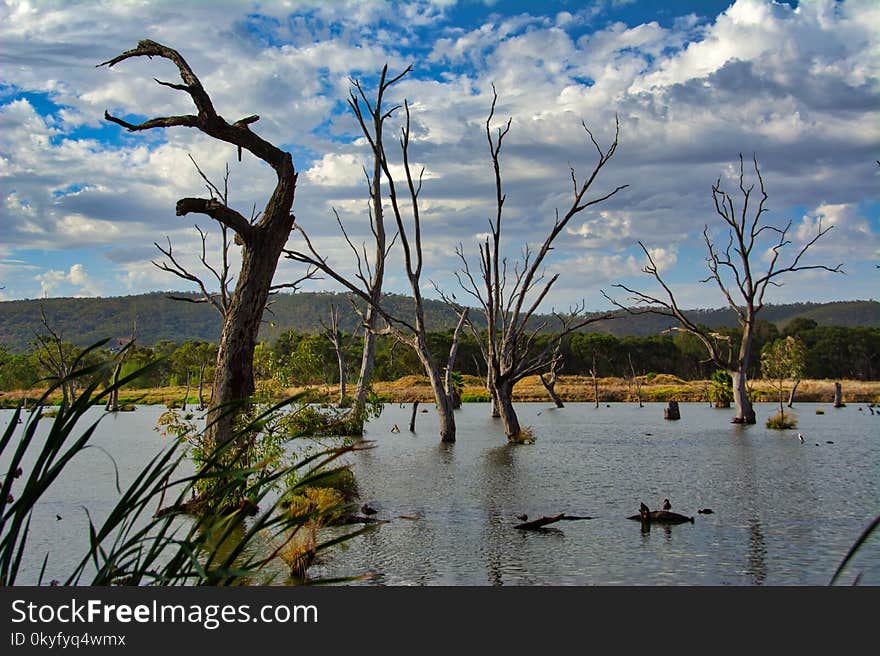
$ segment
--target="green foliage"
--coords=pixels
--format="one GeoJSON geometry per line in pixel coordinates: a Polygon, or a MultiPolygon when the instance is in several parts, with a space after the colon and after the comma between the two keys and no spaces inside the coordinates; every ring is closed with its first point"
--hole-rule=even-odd
{"type": "Polygon", "coordinates": [[[464,392],[461,396],[462,403],[479,402],[487,402],[491,401],[491,394],[486,390],[479,390],[481,391],[469,392],[464,392]]]}
{"type": "Polygon", "coordinates": [[[712,375],[710,379],[711,385],[709,389],[709,396],[711,401],[718,407],[728,407],[733,400],[733,394],[732,377],[729,372],[722,370],[716,370],[712,375]]]}
{"type": "MultiPolygon", "coordinates": [[[[602,333],[577,333],[564,340],[561,349],[567,375],[589,375],[595,353],[598,376],[630,376],[628,354],[645,371],[668,373],[689,380],[708,377],[705,347],[693,336],[678,330],[674,335],[620,336],[602,333]]],[[[797,337],[807,349],[803,377],[872,380],[880,379],[880,328],[822,326],[798,312],[815,316],[821,306],[803,305],[765,307],[763,315],[775,321],[788,321],[783,335],[797,337]]],[[[271,331],[275,339],[257,345],[254,364],[259,390],[276,392],[294,386],[338,384],[338,370],[332,345],[320,335],[280,329],[281,322],[271,331]]],[[[201,339],[179,342],[163,339],[150,343],[155,337],[139,319],[139,343],[129,348],[123,368],[124,376],[140,368],[144,372],[127,386],[137,389],[186,384],[188,375],[194,386],[202,366],[206,385],[211,382],[217,345],[201,339]],[[154,361],[159,363],[147,369],[143,368],[154,361]]],[[[0,390],[27,389],[49,373],[41,368],[35,347],[27,351],[6,328],[9,323],[18,326],[25,314],[23,302],[0,302],[0,337],[0,390]]],[[[383,334],[376,339],[375,380],[394,380],[410,374],[423,375],[423,368],[414,351],[383,334]]],[[[88,311],[82,317],[79,302],[117,308],[118,302],[104,303],[105,299],[49,299],[47,310],[71,312],[65,326],[66,349],[73,354],[81,340],[82,325],[93,318],[88,311]]],[[[473,336],[467,332],[462,335],[456,367],[463,374],[480,375],[481,352],[473,336]]],[[[765,344],[776,340],[780,334],[773,325],[762,320],[758,325],[748,370],[751,379],[760,372],[760,352],[765,344]]],[[[445,366],[453,332],[440,323],[440,329],[428,334],[429,349],[441,368],[445,366]]],[[[144,297],[128,297],[128,302],[173,317],[185,303],[175,303],[157,294],[144,297]],[[156,303],[164,303],[160,312],[156,303]]],[[[827,304],[841,309],[839,314],[827,314],[844,320],[854,312],[870,323],[874,306],[880,307],[880,303],[858,304],[827,304]]],[[[717,326],[721,316],[708,311],[696,311],[693,316],[737,343],[739,330],[717,326]]],[[[92,351],[90,364],[113,358],[121,340],[110,341],[107,348],[92,351]]],[[[360,360],[362,343],[347,334],[345,356],[350,363],[360,360]]],[[[642,317],[628,317],[612,323],[615,331],[642,330],[639,326],[624,327],[630,319],[647,320],[642,317]]],[[[34,302],[31,322],[25,329],[29,340],[39,322],[39,305],[34,302]]],[[[339,298],[332,294],[311,295],[321,308],[331,301],[339,303],[339,298]]],[[[531,348],[541,350],[549,343],[550,334],[537,334],[531,348]]],[[[122,313],[126,320],[119,325],[120,334],[129,334],[131,313],[122,313]]],[[[321,313],[295,305],[319,324],[321,313]]],[[[355,322],[348,317],[341,322],[342,329],[354,330],[355,322]]],[[[282,306],[295,301],[278,298],[282,306]]],[[[402,304],[404,297],[395,297],[394,302],[402,304]]],[[[100,317],[114,321],[102,311],[100,317]]]]}
{"type": "Polygon", "coordinates": [[[768,344],[761,350],[761,367],[764,377],[774,380],[774,386],[778,393],[780,415],[783,415],[783,393],[786,379],[797,380],[801,378],[806,366],[806,350],[802,341],[792,336],[788,336],[768,344]]]}
{"type": "MultiPolygon", "coordinates": [[[[295,478],[296,482],[287,493],[288,497],[302,494],[309,488],[320,487],[330,475],[339,475],[332,462],[350,449],[327,449],[286,466],[274,468],[264,463],[251,463],[236,445],[247,441],[256,430],[262,430],[281,406],[257,414],[237,431],[232,440],[204,453],[202,463],[191,476],[178,474],[186,457],[178,439],[148,462],[126,489],[120,489],[120,499],[100,524],[89,519],[89,542],[85,553],[62,583],[66,585],[148,585],[237,584],[252,582],[304,528],[338,512],[339,508],[325,500],[318,506],[296,513],[280,506],[270,495],[278,481],[295,478]],[[189,499],[204,484],[210,478],[218,512],[190,515],[189,499]],[[160,513],[152,514],[159,502],[170,501],[160,513]],[[242,488],[249,504],[237,504],[242,488]]],[[[34,509],[71,461],[86,449],[100,419],[81,429],[77,428],[90,404],[101,402],[115,387],[102,387],[99,377],[91,377],[75,401],[60,408],[45,438],[36,439],[42,417],[38,408],[30,412],[21,429],[22,408],[16,410],[0,440],[0,456],[8,464],[0,492],[0,585],[15,585],[28,541],[34,509]]],[[[351,537],[354,533],[311,546],[311,553],[351,537]]],[[[63,381],[57,381],[40,401],[44,401],[63,381]]],[[[120,386],[147,372],[133,372],[120,386]]],[[[38,584],[42,579],[50,554],[46,554],[38,584]]]]}

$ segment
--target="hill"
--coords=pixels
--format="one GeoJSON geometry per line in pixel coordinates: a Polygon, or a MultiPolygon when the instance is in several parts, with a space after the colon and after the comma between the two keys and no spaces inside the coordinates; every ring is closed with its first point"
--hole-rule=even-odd
{"type": "MultiPolygon", "coordinates": [[[[172,301],[162,292],[131,296],[100,298],[59,298],[0,302],[0,344],[15,352],[25,351],[39,329],[41,304],[52,326],[63,333],[64,339],[80,346],[92,344],[105,337],[124,337],[130,335],[134,325],[140,344],[151,345],[162,340],[182,341],[198,339],[213,342],[218,339],[221,326],[219,314],[209,305],[172,301]]],[[[358,319],[346,294],[302,292],[276,295],[264,317],[260,338],[270,342],[284,331],[319,332],[327,318],[331,304],[337,304],[341,315],[341,328],[348,333],[357,326],[358,319]]],[[[781,328],[794,319],[800,317],[811,319],[822,325],[880,327],[880,303],[873,301],[840,301],[828,303],[802,303],[766,306],[760,316],[781,328]]],[[[627,335],[644,336],[660,333],[674,324],[670,319],[655,315],[624,315],[612,321],[605,321],[589,326],[592,331],[610,333],[619,337],[627,335]]],[[[454,312],[441,301],[426,301],[425,313],[429,330],[452,329],[456,318],[454,312]]],[[[701,309],[688,312],[692,319],[709,326],[735,325],[735,317],[730,309],[701,309]]],[[[408,316],[412,301],[410,297],[394,295],[388,298],[389,307],[402,316],[408,316]]]]}

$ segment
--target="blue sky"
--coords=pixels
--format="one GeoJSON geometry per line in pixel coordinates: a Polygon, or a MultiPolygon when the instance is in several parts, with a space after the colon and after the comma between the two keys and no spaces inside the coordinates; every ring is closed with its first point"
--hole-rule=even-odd
{"type": "MultiPolygon", "coordinates": [[[[111,69],[94,67],[147,37],[179,50],[193,67],[224,117],[262,116],[253,129],[291,152],[300,173],[295,214],[323,252],[343,270],[354,267],[332,218],[335,207],[356,240],[369,235],[362,168],[366,153],[345,104],[350,76],[370,84],[386,61],[393,72],[414,63],[414,72],[395,88],[393,101],[410,100],[414,121],[414,156],[427,170],[423,196],[427,296],[432,282],[455,293],[456,245],[470,255],[493,210],[493,176],[482,129],[496,85],[499,119],[513,118],[502,161],[507,192],[506,253],[515,260],[523,245],[541,242],[557,210],[570,202],[570,170],[588,172],[595,153],[581,126],[581,120],[607,145],[617,114],[621,126],[619,150],[596,182],[596,194],[628,184],[612,201],[578,215],[558,241],[547,271],[562,274],[547,304],[561,309],[583,300],[591,310],[608,307],[600,292],[617,282],[651,290],[637,242],[644,241],[689,308],[722,306],[718,290],[699,281],[706,276],[702,228],[721,228],[712,204],[711,183],[734,184],[738,154],[757,155],[770,197],[768,222],[791,226],[792,250],[821,226],[835,225],[811,252],[808,263],[845,264],[846,277],[812,271],[791,277],[766,300],[773,302],[838,300],[875,297],[880,249],[880,206],[877,159],[880,155],[879,2],[859,0],[776,3],[762,0],[700,1],[497,2],[440,0],[401,3],[219,0],[215,2],[2,2],[0,13],[0,300],[60,296],[111,296],[186,287],[150,262],[161,257],[152,242],[171,239],[180,257],[196,270],[200,243],[191,219],[174,216],[175,200],[205,192],[188,155],[215,181],[230,164],[231,203],[245,215],[264,203],[274,183],[270,170],[251,156],[239,163],[232,149],[186,129],[129,134],[101,119],[104,111],[137,118],[191,112],[186,95],[156,84],[152,78],[174,80],[177,72],[167,62],[130,60],[111,69]]],[[[389,290],[407,291],[398,260],[392,257],[389,290]]],[[[275,282],[296,279],[303,271],[283,261],[275,282]]],[[[308,289],[333,289],[327,281],[314,281],[308,289]]]]}

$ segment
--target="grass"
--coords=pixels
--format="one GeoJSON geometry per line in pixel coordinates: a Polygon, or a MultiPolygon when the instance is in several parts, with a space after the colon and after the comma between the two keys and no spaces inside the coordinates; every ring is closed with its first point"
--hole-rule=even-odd
{"type": "MultiPolygon", "coordinates": [[[[127,488],[121,488],[117,472],[118,501],[103,520],[97,521],[89,514],[88,547],[60,585],[224,585],[256,582],[268,564],[278,558],[286,547],[312,534],[312,527],[340,510],[332,504],[292,510],[283,506],[276,487],[292,479],[287,495],[292,497],[340,477],[340,468],[333,463],[354,447],[325,449],[285,466],[247,465],[235,445],[249,438],[273,413],[281,411],[287,402],[279,403],[256,417],[226,443],[206,453],[203,463],[191,474],[179,475],[186,453],[178,440],[147,462],[127,488]],[[224,508],[223,498],[235,499],[243,492],[252,505],[225,512],[192,516],[186,506],[202,482],[210,478],[217,498],[214,507],[224,508]]],[[[58,393],[63,381],[57,381],[40,396],[30,413],[17,407],[0,438],[0,455],[8,464],[0,486],[0,586],[16,585],[24,554],[34,552],[30,543],[32,514],[45,493],[54,485],[68,464],[87,450],[97,427],[106,414],[84,426],[79,426],[90,406],[102,404],[115,386],[101,388],[99,382],[85,385],[75,403],[59,406],[54,418],[43,417],[40,407],[58,393]],[[37,439],[38,425],[51,420],[47,437],[37,439]]],[[[322,543],[316,535],[308,549],[312,554],[356,535],[357,530],[322,543]]],[[[77,369],[70,377],[83,382],[112,363],[77,369]]],[[[51,554],[45,553],[37,584],[41,584],[51,554]]],[[[121,387],[144,373],[143,369],[118,381],[121,387]]]]}
{"type": "MultiPolygon", "coordinates": [[[[688,381],[666,374],[655,374],[651,376],[642,376],[641,395],[643,401],[660,402],[675,400],[682,402],[708,402],[706,391],[712,383],[700,380],[688,381]]],[[[384,402],[409,403],[414,401],[433,402],[433,395],[426,376],[409,375],[394,381],[374,382],[374,391],[384,402]]],[[[185,386],[146,389],[123,389],[120,393],[120,404],[179,404],[185,391],[185,386]]],[[[592,379],[587,376],[559,376],[555,389],[564,402],[590,402],[594,400],[592,379]]],[[[598,379],[600,402],[637,402],[636,391],[631,382],[622,378],[607,377],[598,379]]],[[[880,403],[880,381],[842,380],[845,400],[850,403],[880,403]]],[[[834,380],[802,380],[798,388],[796,402],[832,402],[834,393],[834,380]]],[[[275,391],[275,401],[307,391],[316,403],[336,402],[338,386],[327,385],[314,387],[297,387],[275,391]]],[[[514,401],[545,401],[549,397],[538,376],[531,376],[519,382],[514,391],[514,401]]],[[[44,397],[45,389],[0,392],[0,407],[14,408],[23,403],[30,407],[44,397]]],[[[465,374],[462,402],[488,402],[490,398],[482,378],[465,374]]],[[[750,381],[754,402],[776,401],[778,394],[768,381],[750,381]]],[[[62,395],[57,391],[48,395],[47,399],[50,404],[58,404],[62,395]]],[[[196,392],[191,390],[187,403],[193,405],[197,403],[196,392]]]]}
{"type": "Polygon", "coordinates": [[[767,419],[765,426],[770,429],[782,430],[786,430],[794,428],[797,426],[797,417],[792,413],[783,413],[777,412],[776,414],[767,419]]]}

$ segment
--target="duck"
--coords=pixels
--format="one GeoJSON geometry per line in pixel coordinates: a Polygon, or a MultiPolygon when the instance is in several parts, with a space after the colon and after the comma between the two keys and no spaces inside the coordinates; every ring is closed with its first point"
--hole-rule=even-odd
{"type": "Polygon", "coordinates": [[[372,515],[377,514],[378,511],[370,506],[371,505],[364,503],[361,508],[361,512],[365,515],[369,516],[372,515]]]}
{"type": "Polygon", "coordinates": [[[528,520],[528,515],[524,513],[516,515],[516,518],[521,521],[524,522],[528,520]]]}
{"type": "Polygon", "coordinates": [[[663,502],[662,509],[665,511],[670,511],[672,507],[671,503],[668,498],[665,498],[663,502]]]}

